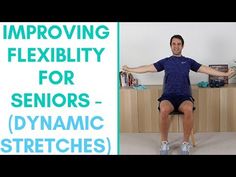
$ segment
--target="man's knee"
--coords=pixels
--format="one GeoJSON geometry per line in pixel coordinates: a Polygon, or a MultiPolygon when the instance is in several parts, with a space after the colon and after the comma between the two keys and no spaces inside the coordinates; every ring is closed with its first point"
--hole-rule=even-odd
{"type": "Polygon", "coordinates": [[[192,114],[193,110],[193,105],[189,104],[187,104],[183,106],[181,111],[185,114],[192,114]]]}
{"type": "Polygon", "coordinates": [[[172,108],[170,106],[164,105],[160,107],[160,113],[166,115],[170,114],[172,112],[172,108]]]}

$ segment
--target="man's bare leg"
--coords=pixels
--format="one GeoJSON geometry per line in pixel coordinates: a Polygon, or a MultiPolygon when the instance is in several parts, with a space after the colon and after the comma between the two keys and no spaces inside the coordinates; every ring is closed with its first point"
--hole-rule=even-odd
{"type": "Polygon", "coordinates": [[[183,125],[184,137],[183,141],[185,142],[189,142],[189,137],[190,137],[193,126],[193,103],[190,101],[187,100],[182,103],[181,104],[179,107],[179,111],[183,112],[184,116],[183,114],[183,125]]]}
{"type": "Polygon", "coordinates": [[[166,100],[162,100],[164,101],[161,101],[160,106],[160,127],[161,141],[168,141],[168,134],[170,122],[169,118],[169,114],[174,110],[174,108],[170,101],[166,100]]]}

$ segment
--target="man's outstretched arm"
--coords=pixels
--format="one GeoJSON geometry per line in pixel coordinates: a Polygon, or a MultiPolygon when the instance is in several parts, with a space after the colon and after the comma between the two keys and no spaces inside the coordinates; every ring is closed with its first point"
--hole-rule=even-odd
{"type": "Polygon", "coordinates": [[[151,65],[145,65],[137,67],[132,67],[134,68],[129,67],[126,65],[123,66],[122,69],[127,72],[140,73],[154,72],[158,72],[157,71],[153,64],[149,64],[151,65]]]}
{"type": "Polygon", "coordinates": [[[229,68],[227,72],[224,72],[218,71],[210,67],[203,65],[198,69],[198,72],[207,74],[217,76],[228,76],[230,78],[236,74],[235,71],[236,70],[234,70],[230,68],[229,68]]]}

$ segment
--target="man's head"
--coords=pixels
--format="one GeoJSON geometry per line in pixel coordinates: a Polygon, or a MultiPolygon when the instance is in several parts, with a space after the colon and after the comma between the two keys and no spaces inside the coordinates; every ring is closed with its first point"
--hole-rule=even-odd
{"type": "Polygon", "coordinates": [[[184,46],[184,40],[181,35],[175,35],[171,37],[170,41],[170,45],[173,55],[181,56],[182,50],[184,46]]]}

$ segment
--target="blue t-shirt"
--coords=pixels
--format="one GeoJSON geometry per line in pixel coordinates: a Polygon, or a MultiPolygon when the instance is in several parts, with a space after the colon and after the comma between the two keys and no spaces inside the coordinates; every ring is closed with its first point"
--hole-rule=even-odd
{"type": "Polygon", "coordinates": [[[158,72],[165,70],[164,85],[164,90],[163,94],[170,95],[170,94],[179,95],[192,96],[191,93],[191,87],[190,83],[189,74],[190,70],[197,72],[201,65],[193,59],[182,56],[178,57],[176,56],[172,56],[160,60],[155,63],[154,64],[154,65],[158,72]]]}

